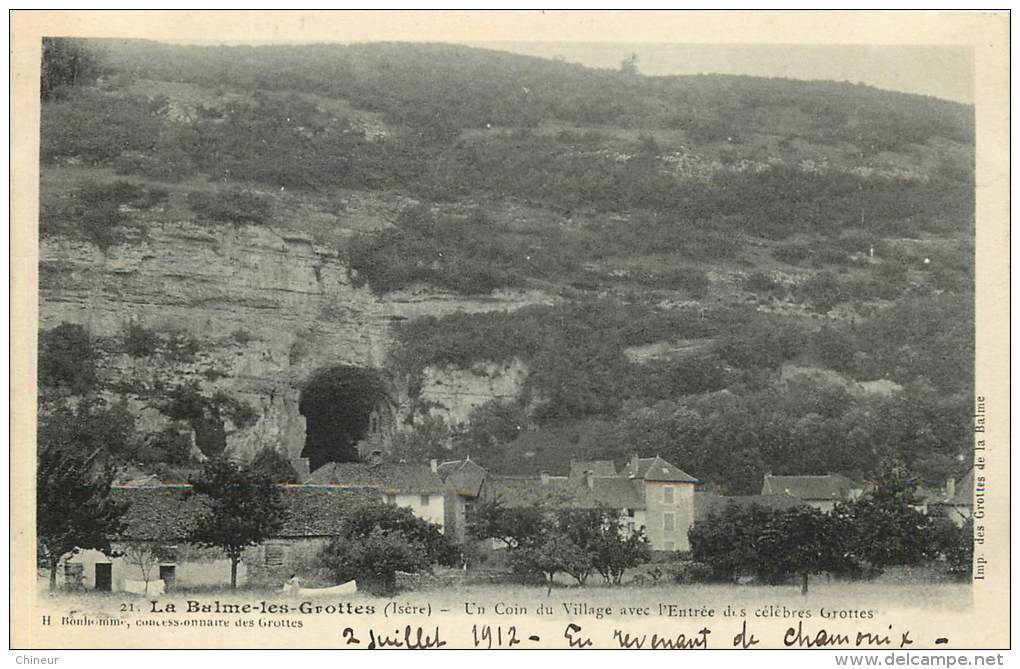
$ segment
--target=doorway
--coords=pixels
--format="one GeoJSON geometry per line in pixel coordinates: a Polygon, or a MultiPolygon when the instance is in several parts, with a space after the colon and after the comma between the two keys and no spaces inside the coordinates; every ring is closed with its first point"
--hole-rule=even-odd
{"type": "Polygon", "coordinates": [[[112,563],[95,563],[95,590],[109,592],[112,590],[112,563]]]}

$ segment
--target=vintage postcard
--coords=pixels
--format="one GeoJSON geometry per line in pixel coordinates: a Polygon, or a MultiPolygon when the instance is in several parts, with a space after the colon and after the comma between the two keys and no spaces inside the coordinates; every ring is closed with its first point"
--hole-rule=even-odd
{"type": "Polygon", "coordinates": [[[1009,647],[1009,14],[1004,12],[74,12],[12,12],[12,233],[11,648],[96,648],[972,650],[1009,647]]]}

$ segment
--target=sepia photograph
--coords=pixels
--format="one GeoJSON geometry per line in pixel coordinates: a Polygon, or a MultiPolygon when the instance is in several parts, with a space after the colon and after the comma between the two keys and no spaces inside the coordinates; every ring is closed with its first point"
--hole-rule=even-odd
{"type": "MultiPolygon", "coordinates": [[[[1008,647],[1008,342],[1005,321],[975,309],[984,294],[1008,301],[1008,186],[980,206],[982,158],[990,152],[1008,170],[1008,149],[980,141],[1008,124],[1008,93],[982,87],[990,56],[970,43],[909,33],[909,23],[976,25],[1008,41],[1008,14],[848,16],[899,25],[911,39],[870,43],[760,40],[743,34],[705,44],[677,29],[669,41],[602,32],[598,39],[528,39],[467,27],[462,38],[344,37],[173,31],[174,17],[231,23],[230,13],[163,12],[147,22],[123,12],[105,12],[120,29],[78,35],[26,12],[21,75],[35,112],[23,120],[37,164],[11,166],[33,189],[13,223],[32,255],[21,285],[34,311],[24,326],[26,412],[12,444],[12,551],[27,556],[12,581],[33,622],[11,639],[14,648],[513,648],[913,650],[1008,647]]],[[[666,12],[665,21],[764,26],[769,12],[666,12]]],[[[510,20],[571,24],[574,15],[519,12],[510,20]]],[[[428,23],[429,12],[393,12],[375,18],[428,23]]],[[[287,27],[297,14],[265,12],[263,24],[287,27]]],[[[620,12],[625,20],[654,25],[656,14],[620,12]]],[[[1005,40],[991,62],[1008,71],[1005,40]]]]}

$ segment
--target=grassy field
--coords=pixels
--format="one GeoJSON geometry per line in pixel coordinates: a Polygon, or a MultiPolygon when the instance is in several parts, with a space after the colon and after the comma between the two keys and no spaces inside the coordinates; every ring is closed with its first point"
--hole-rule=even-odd
{"type": "MultiPolygon", "coordinates": [[[[323,604],[335,604],[337,599],[358,603],[395,601],[431,605],[435,611],[464,612],[465,606],[480,606],[492,611],[498,603],[505,609],[533,611],[540,603],[552,606],[557,616],[570,617],[562,604],[583,603],[594,609],[613,608],[613,615],[628,616],[622,607],[647,607],[653,615],[668,615],[664,607],[673,606],[673,614],[696,616],[693,610],[713,609],[717,616],[727,605],[750,610],[766,607],[848,609],[869,609],[878,613],[891,608],[898,610],[964,610],[970,607],[972,589],[969,583],[891,581],[886,579],[864,582],[830,581],[823,577],[812,579],[808,594],[802,595],[798,585],[772,586],[721,584],[678,585],[670,583],[611,587],[598,584],[579,587],[557,583],[548,595],[545,586],[512,584],[484,585],[462,585],[457,587],[400,592],[382,597],[363,592],[342,596],[297,598],[323,604]]],[[[104,593],[92,591],[47,593],[45,582],[40,581],[40,596],[58,606],[69,605],[73,608],[106,610],[110,613],[123,602],[136,602],[135,607],[144,606],[146,598],[126,593],[104,593]]],[[[286,602],[294,599],[273,590],[241,587],[235,593],[225,588],[173,592],[157,599],[164,603],[192,600],[242,603],[262,600],[286,602]]]]}

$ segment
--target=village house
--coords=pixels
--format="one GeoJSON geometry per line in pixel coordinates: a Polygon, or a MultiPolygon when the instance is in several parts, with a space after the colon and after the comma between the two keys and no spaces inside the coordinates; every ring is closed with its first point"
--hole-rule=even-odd
{"type": "Polygon", "coordinates": [[[386,504],[409,508],[415,516],[443,527],[446,521],[445,503],[446,487],[438,472],[438,463],[434,460],[429,464],[378,462],[369,463],[337,462],[327,463],[312,473],[304,483],[316,485],[375,488],[379,490],[380,499],[386,504]]]}
{"type": "Polygon", "coordinates": [[[646,531],[653,550],[684,551],[689,550],[688,532],[694,522],[694,493],[698,480],[658,456],[651,458],[638,458],[635,454],[621,473],[623,477],[636,482],[645,502],[646,531]]]}
{"type": "Polygon", "coordinates": [[[856,500],[866,491],[866,487],[853,481],[845,476],[837,474],[816,475],[780,476],[766,474],[763,481],[762,496],[780,496],[794,498],[824,512],[829,512],[839,503],[856,500]]]}
{"type": "Polygon", "coordinates": [[[934,491],[922,496],[922,511],[929,515],[945,517],[959,527],[963,525],[973,517],[974,473],[973,467],[958,483],[953,477],[947,479],[945,489],[938,491],[934,491]]]}
{"type": "Polygon", "coordinates": [[[709,491],[697,490],[694,497],[695,505],[695,522],[704,522],[713,514],[722,514],[727,508],[734,507],[744,509],[755,505],[771,511],[784,511],[791,508],[807,505],[806,503],[794,497],[777,495],[742,495],[732,496],[720,495],[709,491]]]}
{"type": "Polygon", "coordinates": [[[437,471],[445,486],[445,522],[444,533],[456,543],[464,543],[467,539],[467,518],[473,507],[485,493],[486,471],[468,457],[463,460],[449,461],[438,464],[437,471]]]}
{"type": "MultiPolygon", "coordinates": [[[[187,538],[205,509],[201,496],[194,493],[190,485],[159,485],[146,486],[119,486],[112,489],[114,500],[130,503],[124,517],[125,530],[110,542],[116,556],[111,557],[95,550],[82,550],[65,562],[65,587],[118,592],[128,590],[141,593],[146,579],[136,557],[147,549],[156,549],[159,560],[148,557],[150,595],[160,587],[170,590],[177,588],[221,587],[230,580],[230,562],[219,549],[200,547],[187,543],[187,538]]],[[[281,584],[294,572],[294,566],[313,557],[336,532],[353,509],[378,502],[380,491],[374,488],[297,485],[279,486],[285,510],[283,526],[271,539],[246,551],[238,570],[238,584],[256,582],[274,586],[281,584]]]]}
{"type": "Polygon", "coordinates": [[[697,480],[661,458],[639,458],[635,455],[619,473],[611,461],[572,462],[568,476],[489,476],[486,481],[486,499],[499,501],[509,507],[543,505],[551,508],[608,509],[617,511],[625,528],[630,531],[644,529],[652,550],[659,551],[689,550],[687,534],[694,521],[694,490],[697,480]]]}

